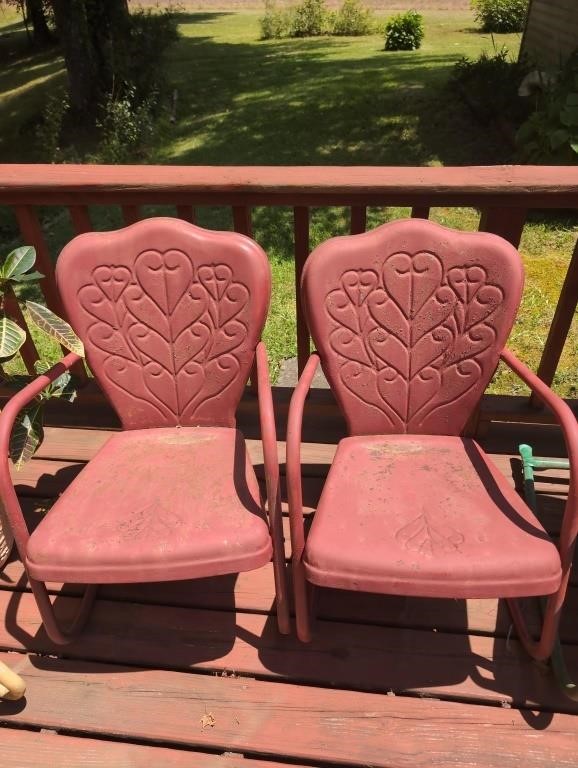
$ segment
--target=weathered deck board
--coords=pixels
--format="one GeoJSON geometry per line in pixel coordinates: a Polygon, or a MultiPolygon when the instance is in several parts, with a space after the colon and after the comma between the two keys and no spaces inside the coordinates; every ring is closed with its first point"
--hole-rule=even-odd
{"type": "MultiPolygon", "coordinates": [[[[463,633],[480,633],[505,637],[510,630],[510,617],[498,600],[474,600],[462,601],[396,597],[324,589],[318,591],[317,614],[320,619],[416,629],[430,629],[434,627],[439,631],[463,633]]],[[[101,599],[142,604],[227,611],[271,613],[274,601],[273,567],[267,566],[258,570],[237,575],[183,582],[159,583],[140,585],[105,585],[98,591],[101,599]]],[[[22,565],[19,560],[12,560],[0,576],[0,591],[19,591],[28,590],[22,565]]],[[[568,620],[563,622],[563,638],[569,642],[578,643],[578,628],[572,618],[578,606],[578,590],[571,589],[566,613],[568,620]]],[[[49,585],[52,593],[67,596],[79,595],[80,589],[77,585],[49,585]]],[[[531,626],[538,626],[536,618],[531,626]]]]}
{"type": "MultiPolygon", "coordinates": [[[[58,495],[114,432],[108,431],[73,429],[47,428],[45,441],[34,459],[12,474],[21,495],[46,496],[58,495]]],[[[302,445],[302,465],[304,477],[316,479],[325,477],[335,452],[335,444],[307,442],[302,445]]],[[[504,451],[497,452],[495,439],[487,441],[494,450],[491,454],[493,462],[513,485],[521,486],[519,459],[516,453],[504,451]]],[[[537,490],[553,495],[565,494],[568,486],[568,472],[564,470],[551,470],[537,476],[537,490]]],[[[261,442],[250,438],[247,442],[250,455],[259,475],[263,460],[261,442]]],[[[278,452],[282,474],[285,466],[285,443],[278,440],[278,452]]]]}
{"type": "MultiPolygon", "coordinates": [[[[27,706],[8,702],[0,705],[0,722],[47,728],[59,728],[87,734],[103,733],[119,738],[240,752],[274,759],[279,754],[297,760],[395,768],[476,766],[482,768],[559,768],[576,765],[578,738],[575,715],[538,713],[513,709],[330,689],[247,679],[151,670],[43,657],[23,657],[15,668],[28,679],[27,706]],[[214,727],[202,728],[202,717],[210,712],[215,720],[214,727]]],[[[14,655],[0,654],[0,660],[14,662],[14,655]]]]}
{"type": "MultiPolygon", "coordinates": [[[[578,713],[578,705],[563,698],[540,667],[532,663],[519,649],[516,642],[482,636],[468,636],[465,627],[463,634],[446,634],[438,631],[402,629],[340,622],[317,621],[314,639],[310,644],[301,644],[296,638],[279,636],[273,616],[99,601],[90,624],[82,637],[62,650],[50,642],[41,628],[36,606],[30,594],[13,595],[0,591],[0,615],[6,614],[6,627],[0,626],[0,647],[12,650],[49,654],[64,652],[67,658],[183,670],[204,670],[219,674],[231,670],[244,676],[287,680],[310,684],[386,693],[390,691],[461,700],[465,699],[492,704],[507,702],[518,706],[578,713]]],[[[60,598],[57,605],[64,624],[72,618],[78,601],[72,598],[60,598]]],[[[571,647],[568,662],[578,669],[578,648],[571,647]]]]}
{"type": "MultiPolygon", "coordinates": [[[[555,427],[542,427],[538,433],[534,425],[516,425],[502,424],[493,426],[491,431],[479,441],[488,452],[502,457],[500,460],[505,468],[512,457],[517,458],[517,445],[525,441],[533,442],[536,455],[556,455],[563,454],[563,448],[558,431],[555,427]]],[[[76,428],[46,427],[45,438],[37,454],[37,458],[76,461],[88,461],[109,438],[115,434],[116,430],[76,428]]],[[[320,429],[317,435],[318,442],[304,441],[301,449],[305,464],[329,464],[335,452],[335,444],[320,439],[322,435],[320,429]]],[[[262,453],[260,440],[253,438],[247,440],[253,463],[262,464],[262,453]]],[[[279,458],[282,465],[285,461],[285,443],[280,437],[278,442],[279,458]]]]}
{"type": "MultiPolygon", "coordinates": [[[[503,604],[494,599],[461,601],[420,598],[406,598],[323,589],[318,591],[317,606],[317,618],[332,621],[344,621],[381,626],[394,626],[410,629],[432,629],[445,632],[485,634],[505,638],[511,631],[510,617],[503,604]]],[[[236,575],[182,582],[155,583],[139,585],[105,585],[98,591],[101,599],[142,604],[224,611],[234,610],[242,612],[271,613],[274,601],[273,567],[267,566],[259,570],[236,575]]],[[[564,643],[578,644],[578,589],[574,587],[569,589],[561,623],[561,637],[564,643]]],[[[22,591],[28,588],[21,562],[14,558],[0,574],[0,591],[22,591]]],[[[52,593],[67,596],[79,595],[80,589],[77,585],[49,585],[52,593]]],[[[535,631],[538,627],[537,607],[527,613],[530,625],[535,631]]]]}
{"type": "Polygon", "coordinates": [[[0,731],[0,739],[3,764],[16,766],[20,768],[78,768],[85,765],[94,768],[287,768],[287,763],[274,763],[262,760],[256,761],[232,754],[216,755],[181,749],[172,749],[150,745],[141,745],[90,738],[81,738],[48,731],[40,732],[19,728],[3,727],[0,731]]]}
{"type": "MultiPolygon", "coordinates": [[[[3,658],[25,675],[29,688],[25,706],[0,703],[0,724],[10,739],[6,754],[25,748],[31,764],[143,765],[148,764],[278,768],[286,760],[314,765],[435,766],[526,767],[576,766],[578,705],[560,696],[544,668],[528,661],[509,634],[510,620],[504,604],[492,599],[463,601],[409,599],[320,589],[317,628],[311,645],[276,634],[271,566],[249,573],[190,582],[102,587],[93,618],[80,640],[61,650],[46,639],[20,562],[14,558],[0,575],[0,614],[7,618],[0,630],[0,647],[14,652],[3,658]],[[59,735],[34,734],[27,728],[51,728],[86,736],[81,739],[59,735]],[[216,717],[215,727],[201,728],[201,718],[208,711],[216,717]],[[202,753],[197,750],[244,753],[248,759],[202,753]],[[39,739],[52,739],[52,753],[39,739]],[[48,658],[45,654],[59,654],[66,659],[48,658]]],[[[111,434],[109,430],[49,428],[40,454],[14,477],[32,525],[111,434]]],[[[304,493],[309,512],[315,509],[341,428],[325,395],[314,393],[308,407],[317,421],[303,446],[304,493]]],[[[562,456],[564,451],[555,428],[500,424],[481,440],[510,482],[520,487],[517,445],[523,441],[533,443],[536,454],[562,456]]],[[[538,481],[544,525],[551,533],[558,532],[568,484],[567,472],[550,472],[538,481]]],[[[569,668],[578,673],[578,587],[571,587],[561,629],[569,668]]],[[[258,475],[262,475],[262,451],[253,425],[254,405],[249,395],[241,404],[242,419],[247,423],[248,447],[258,475]]],[[[75,585],[51,585],[59,610],[68,616],[77,602],[75,585]]],[[[279,456],[284,473],[285,443],[279,439],[279,456]]]]}

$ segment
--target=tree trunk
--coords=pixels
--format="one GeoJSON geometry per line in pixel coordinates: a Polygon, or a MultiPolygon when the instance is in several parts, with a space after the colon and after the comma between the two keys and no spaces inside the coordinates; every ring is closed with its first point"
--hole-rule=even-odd
{"type": "Polygon", "coordinates": [[[126,0],[51,0],[58,34],[62,47],[68,76],[71,107],[79,119],[86,124],[92,121],[96,108],[103,95],[112,91],[115,83],[115,51],[122,51],[124,43],[129,32],[129,14],[126,0]]]}
{"type": "Polygon", "coordinates": [[[27,18],[31,21],[33,29],[33,43],[37,46],[44,46],[49,44],[54,40],[48,25],[43,4],[43,0],[26,0],[26,12],[27,18]]]}
{"type": "Polygon", "coordinates": [[[115,89],[115,79],[117,51],[122,51],[126,39],[129,32],[129,14],[126,0],[85,0],[88,23],[102,90],[109,93],[115,89]]]}
{"type": "Polygon", "coordinates": [[[68,78],[71,109],[83,123],[89,122],[94,113],[94,109],[98,100],[100,87],[97,68],[84,0],[52,0],[55,22],[63,52],[68,78]]]}

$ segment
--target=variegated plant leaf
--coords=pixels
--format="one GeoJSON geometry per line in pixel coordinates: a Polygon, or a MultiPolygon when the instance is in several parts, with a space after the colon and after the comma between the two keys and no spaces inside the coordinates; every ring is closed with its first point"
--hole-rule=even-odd
{"type": "MultiPolygon", "coordinates": [[[[77,394],[78,380],[68,371],[66,371],[48,385],[39,396],[40,399],[45,401],[53,398],[57,398],[72,402],[76,399],[77,394]]],[[[53,364],[45,360],[37,360],[34,364],[35,372],[39,375],[43,375],[53,367],[53,364]]]]}
{"type": "Polygon", "coordinates": [[[39,359],[34,362],[34,370],[37,375],[42,375],[46,373],[53,365],[47,361],[39,359]]]}
{"type": "Polygon", "coordinates": [[[50,337],[58,342],[64,347],[80,356],[84,356],[84,347],[81,340],[77,337],[70,325],[46,307],[36,302],[27,301],[26,306],[31,319],[37,327],[50,337]]]}
{"type": "Polygon", "coordinates": [[[56,398],[60,398],[68,401],[69,402],[73,402],[76,397],[76,388],[71,375],[69,372],[65,372],[54,381],[45,391],[45,399],[56,398]]]}
{"type": "Polygon", "coordinates": [[[20,469],[23,464],[30,460],[38,448],[42,441],[44,436],[43,427],[43,409],[42,405],[36,404],[30,408],[24,410],[19,413],[15,422],[11,436],[9,448],[10,457],[14,464],[16,469],[20,469]]]}
{"type": "Polygon", "coordinates": [[[33,246],[23,246],[14,250],[7,256],[1,269],[1,277],[7,280],[12,279],[25,273],[34,265],[36,258],[36,252],[33,246]]]}
{"type": "Polygon", "coordinates": [[[37,271],[30,272],[20,275],[16,275],[11,278],[13,282],[18,283],[38,281],[42,279],[44,275],[37,271]]]}
{"type": "Polygon", "coordinates": [[[26,332],[12,320],[5,315],[0,317],[0,359],[11,358],[20,348],[26,340],[26,332]]]}

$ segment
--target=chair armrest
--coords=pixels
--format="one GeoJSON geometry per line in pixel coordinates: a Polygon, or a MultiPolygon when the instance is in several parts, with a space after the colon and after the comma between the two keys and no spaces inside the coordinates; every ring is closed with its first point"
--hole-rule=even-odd
{"type": "Polygon", "coordinates": [[[266,348],[264,342],[259,342],[256,348],[257,388],[261,438],[263,451],[269,517],[272,528],[274,527],[275,518],[280,514],[279,469],[274,409],[270,381],[266,348]]]}
{"type": "Polygon", "coordinates": [[[565,401],[560,397],[532,371],[525,365],[508,349],[504,349],[501,355],[502,361],[524,382],[530,387],[551,410],[561,428],[567,448],[570,470],[570,485],[559,540],[559,548],[562,564],[563,572],[566,578],[572,563],[573,553],[578,531],[578,423],[574,414],[565,401]]]}
{"type": "Polygon", "coordinates": [[[290,631],[290,611],[285,572],[285,553],[279,475],[279,467],[274,409],[266,349],[264,342],[259,342],[256,349],[257,390],[260,424],[267,492],[267,509],[273,548],[273,564],[275,584],[277,619],[280,632],[287,635],[290,631]]]}
{"type": "Polygon", "coordinates": [[[301,459],[300,455],[303,413],[305,401],[320,360],[318,353],[313,353],[309,358],[304,370],[298,382],[291,399],[288,418],[286,453],[286,467],[292,552],[293,560],[300,562],[305,544],[304,533],[302,489],[301,474],[301,459]]]}
{"type": "Polygon", "coordinates": [[[18,498],[15,491],[10,472],[9,449],[10,440],[15,420],[22,409],[27,405],[49,385],[83,358],[74,353],[70,353],[44,374],[40,375],[13,396],[7,403],[0,414],[0,498],[4,506],[21,558],[25,557],[25,549],[29,534],[18,498]]]}

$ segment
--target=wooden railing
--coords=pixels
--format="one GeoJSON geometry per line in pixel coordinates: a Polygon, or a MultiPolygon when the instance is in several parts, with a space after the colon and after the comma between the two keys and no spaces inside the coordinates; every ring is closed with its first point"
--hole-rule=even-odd
{"type": "MultiPolygon", "coordinates": [[[[365,231],[367,206],[409,206],[414,217],[428,218],[431,206],[471,206],[480,210],[479,229],[501,235],[517,247],[530,209],[578,209],[578,169],[574,167],[503,166],[450,168],[370,167],[205,167],[53,165],[0,165],[0,205],[13,208],[23,243],[35,245],[38,256],[38,269],[45,275],[42,286],[47,304],[57,312],[63,312],[55,286],[53,264],[38,213],[38,206],[65,206],[68,210],[73,231],[78,234],[92,229],[89,206],[120,206],[124,223],[129,224],[141,218],[144,205],[171,205],[175,216],[195,222],[197,206],[231,206],[234,229],[252,235],[252,209],[256,206],[290,206],[293,210],[295,277],[298,285],[309,247],[310,207],[345,206],[350,208],[350,227],[352,234],[365,231]]],[[[540,364],[539,375],[548,383],[552,382],[578,300],[578,246],[574,252],[540,364]]],[[[297,291],[296,301],[298,364],[301,371],[309,354],[309,339],[297,291]]],[[[30,341],[22,354],[29,371],[33,365],[36,353],[30,341]]],[[[18,314],[17,303],[11,300],[8,310],[18,314]]]]}

